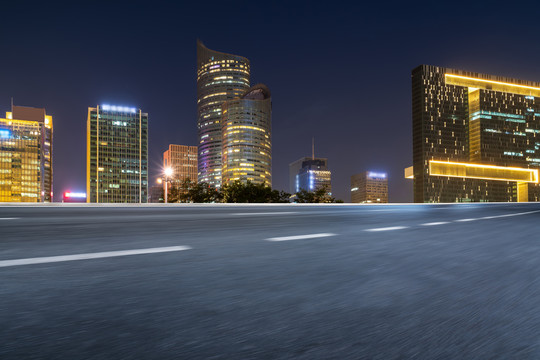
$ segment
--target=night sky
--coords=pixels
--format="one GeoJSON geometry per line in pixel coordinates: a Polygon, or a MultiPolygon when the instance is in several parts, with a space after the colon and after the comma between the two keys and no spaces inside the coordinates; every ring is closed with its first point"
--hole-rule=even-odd
{"type": "Polygon", "coordinates": [[[288,191],[288,163],[311,154],[311,138],[315,136],[316,156],[327,157],[332,171],[333,194],[349,202],[350,175],[367,170],[386,171],[389,175],[389,198],[391,202],[412,202],[412,182],[403,178],[403,168],[412,165],[411,96],[410,73],[413,68],[423,63],[536,81],[540,81],[539,5],[515,2],[515,7],[498,7],[496,2],[481,4],[468,3],[402,2],[396,5],[382,1],[370,5],[329,2],[317,6],[307,3],[244,2],[224,1],[216,3],[199,1],[184,5],[161,5],[157,2],[132,2],[121,5],[101,2],[57,6],[48,2],[1,5],[0,40],[2,53],[0,59],[0,117],[9,111],[11,96],[15,105],[45,107],[54,120],[54,198],[59,201],[63,191],[85,191],[87,107],[104,103],[137,107],[149,113],[149,154],[151,185],[161,170],[162,154],[170,143],[196,146],[196,39],[200,38],[209,49],[241,55],[251,59],[252,85],[263,82],[271,89],[273,104],[273,186],[288,191]]]}

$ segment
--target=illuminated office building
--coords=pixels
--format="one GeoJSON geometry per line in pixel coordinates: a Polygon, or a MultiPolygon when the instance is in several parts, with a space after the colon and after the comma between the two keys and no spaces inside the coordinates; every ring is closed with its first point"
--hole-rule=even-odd
{"type": "Polygon", "coordinates": [[[426,65],[422,65],[412,71],[413,158],[414,202],[510,201],[539,201],[540,195],[536,170],[540,168],[540,83],[426,65]]]}
{"type": "Polygon", "coordinates": [[[175,186],[179,186],[185,179],[189,179],[193,182],[197,183],[197,146],[191,146],[170,144],[168,150],[163,153],[163,165],[164,169],[170,167],[172,170],[172,174],[168,180],[170,185],[175,186]]]}
{"type": "MultiPolygon", "coordinates": [[[[299,172],[302,167],[303,162],[312,159],[311,157],[303,157],[289,164],[289,191],[292,195],[293,194],[299,191],[297,191],[298,186],[297,181],[297,176],[299,172]]],[[[326,159],[319,159],[321,160],[325,160],[326,162],[326,159]]]]}
{"type": "Polygon", "coordinates": [[[148,192],[148,114],[134,108],[110,105],[99,105],[94,108],[88,108],[87,131],[87,202],[96,203],[146,203],[148,192]]]}
{"type": "Polygon", "coordinates": [[[249,89],[239,98],[224,102],[222,108],[223,115],[222,120],[222,184],[237,180],[245,183],[249,181],[255,184],[262,184],[271,187],[272,182],[271,133],[271,95],[269,90],[265,85],[259,84],[249,89]]]}
{"type": "Polygon", "coordinates": [[[330,196],[332,191],[331,182],[331,171],[328,170],[328,162],[326,158],[313,158],[307,158],[301,159],[294,163],[290,164],[290,170],[294,168],[294,164],[301,160],[301,165],[295,177],[295,193],[301,190],[311,191],[315,191],[323,187],[325,187],[330,196]]]}
{"type": "Polygon", "coordinates": [[[215,187],[220,187],[222,174],[222,106],[223,102],[242,96],[250,87],[250,61],[243,57],[211,50],[205,47],[199,40],[197,46],[197,97],[198,119],[198,176],[199,182],[206,182],[215,187]]]}
{"type": "Polygon", "coordinates": [[[12,106],[11,112],[6,112],[6,118],[0,118],[0,202],[52,202],[53,196],[53,176],[52,161],[53,131],[52,116],[46,114],[45,109],[19,106],[12,106]]]}
{"type": "Polygon", "coordinates": [[[368,171],[360,173],[351,176],[351,203],[388,203],[388,178],[386,173],[383,173],[368,171]]]}

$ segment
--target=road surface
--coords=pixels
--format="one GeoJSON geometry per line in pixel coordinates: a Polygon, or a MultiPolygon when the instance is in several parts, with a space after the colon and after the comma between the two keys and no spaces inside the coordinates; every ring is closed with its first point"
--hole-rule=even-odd
{"type": "Polygon", "coordinates": [[[458,359],[540,359],[540,204],[442,204],[438,205],[334,206],[240,206],[192,205],[101,207],[74,206],[0,207],[0,359],[458,359]]]}

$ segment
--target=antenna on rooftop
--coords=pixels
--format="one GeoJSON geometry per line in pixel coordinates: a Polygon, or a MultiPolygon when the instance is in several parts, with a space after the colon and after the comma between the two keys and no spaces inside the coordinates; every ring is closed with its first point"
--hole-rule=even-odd
{"type": "Polygon", "coordinates": [[[314,160],[314,137],[312,137],[312,160],[314,160]]]}

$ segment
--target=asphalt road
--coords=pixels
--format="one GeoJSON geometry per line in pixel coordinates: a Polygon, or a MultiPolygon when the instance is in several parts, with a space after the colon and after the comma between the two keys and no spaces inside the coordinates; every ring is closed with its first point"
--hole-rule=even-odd
{"type": "Polygon", "coordinates": [[[540,359],[540,204],[443,204],[437,205],[343,206],[164,206],[101,207],[53,206],[27,207],[0,206],[0,359],[15,359],[540,359]]]}

